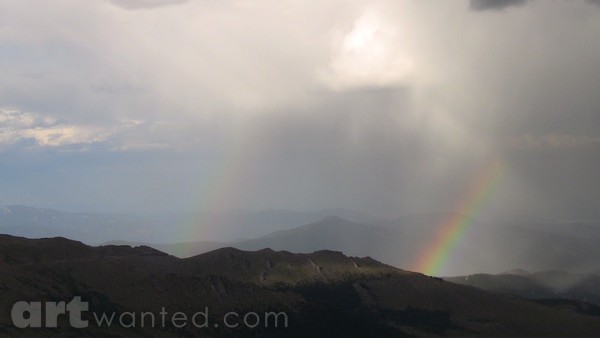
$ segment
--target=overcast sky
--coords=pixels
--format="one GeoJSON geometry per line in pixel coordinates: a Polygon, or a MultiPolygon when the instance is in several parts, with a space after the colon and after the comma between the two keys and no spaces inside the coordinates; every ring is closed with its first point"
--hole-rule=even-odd
{"type": "Polygon", "coordinates": [[[80,211],[148,211],[282,208],[300,210],[340,207],[360,210],[386,216],[425,211],[454,210],[471,183],[490,162],[501,161],[506,173],[484,208],[490,213],[566,218],[600,218],[600,0],[411,0],[371,1],[103,0],[1,0],[0,9],[0,204],[20,204],[80,211]]]}

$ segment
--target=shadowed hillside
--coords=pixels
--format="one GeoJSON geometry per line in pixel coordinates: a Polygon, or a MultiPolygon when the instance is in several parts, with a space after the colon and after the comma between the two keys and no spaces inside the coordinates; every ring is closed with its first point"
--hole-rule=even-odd
{"type": "Polygon", "coordinates": [[[557,271],[547,271],[535,273],[528,273],[522,270],[518,270],[496,275],[482,274],[476,274],[465,276],[444,278],[445,280],[461,284],[468,285],[496,292],[511,294],[530,299],[566,299],[592,303],[600,306],[600,276],[593,274],[573,274],[557,271]]]}
{"type": "Polygon", "coordinates": [[[186,259],[179,259],[147,247],[108,246],[92,247],[61,238],[33,240],[2,235],[0,239],[0,334],[4,336],[71,336],[75,335],[128,337],[133,336],[226,336],[353,337],[430,336],[435,335],[458,336],[482,334],[488,336],[566,336],[592,337],[600,330],[599,318],[561,310],[512,297],[504,296],[383,265],[372,259],[348,257],[336,251],[321,251],[308,254],[295,254],[267,249],[254,252],[225,248],[186,259]],[[289,317],[289,327],[226,328],[210,326],[206,328],[165,326],[158,328],[91,327],[84,329],[70,329],[65,318],[59,321],[59,329],[17,329],[11,324],[10,309],[16,301],[70,301],[75,296],[81,296],[90,306],[85,318],[91,320],[94,313],[159,312],[163,306],[170,314],[179,311],[190,314],[208,307],[210,323],[218,324],[225,313],[235,311],[240,313],[268,311],[285,312],[289,317]]]}

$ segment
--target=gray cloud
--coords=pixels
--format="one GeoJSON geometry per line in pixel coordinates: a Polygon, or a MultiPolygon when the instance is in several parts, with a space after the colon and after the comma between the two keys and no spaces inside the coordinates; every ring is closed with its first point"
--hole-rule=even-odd
{"type": "Polygon", "coordinates": [[[127,9],[143,9],[160,7],[181,4],[190,0],[108,0],[118,6],[127,9]]]}
{"type": "Polygon", "coordinates": [[[560,149],[581,148],[588,147],[600,147],[600,137],[594,137],[577,135],[573,135],[561,133],[551,133],[546,135],[536,136],[529,134],[527,134],[520,137],[515,137],[510,140],[510,145],[518,149],[547,149],[551,148],[560,149]]]}
{"type": "Polygon", "coordinates": [[[471,0],[469,8],[476,11],[489,10],[497,10],[506,8],[511,6],[524,5],[528,0],[471,0]]]}
{"type": "MultiPolygon", "coordinates": [[[[280,0],[211,2],[189,1],[183,5],[140,12],[111,10],[92,1],[64,1],[69,10],[55,12],[53,5],[29,0],[4,0],[0,6],[0,71],[0,107],[16,107],[0,114],[0,137],[5,165],[20,157],[23,142],[43,153],[88,140],[89,152],[79,154],[89,162],[73,167],[80,159],[74,153],[64,161],[52,161],[52,155],[40,156],[38,171],[25,164],[3,178],[15,188],[4,195],[53,200],[57,193],[34,186],[29,180],[48,181],[41,167],[68,173],[52,178],[90,192],[89,204],[156,209],[181,208],[180,203],[209,208],[214,194],[231,198],[225,204],[233,208],[282,208],[305,209],[344,207],[387,213],[449,209],[490,157],[503,158],[511,167],[495,206],[509,211],[529,205],[539,213],[576,209],[568,200],[585,200],[591,210],[600,201],[592,168],[597,169],[600,116],[600,53],[598,13],[585,1],[531,1],[517,11],[506,11],[502,16],[472,15],[464,2],[456,1],[346,1],[342,0],[290,2],[280,0]],[[556,181],[562,170],[578,172],[577,184],[557,197],[556,181]],[[264,13],[275,13],[264,21],[264,13]]],[[[480,10],[520,4],[526,1],[471,1],[471,9],[480,10]]],[[[169,1],[146,2],[118,1],[129,9],[176,3],[169,1]]],[[[75,190],[60,205],[83,200],[75,190]]]]}

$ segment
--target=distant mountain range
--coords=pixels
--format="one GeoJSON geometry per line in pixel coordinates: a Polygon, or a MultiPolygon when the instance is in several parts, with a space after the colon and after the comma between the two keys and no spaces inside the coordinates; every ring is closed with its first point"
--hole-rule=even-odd
{"type": "MultiPolygon", "coordinates": [[[[302,253],[308,253],[318,250],[328,249],[341,251],[348,255],[369,256],[394,266],[409,269],[436,235],[437,224],[433,219],[451,217],[443,214],[437,216],[432,215],[414,215],[391,222],[379,223],[373,225],[351,222],[338,217],[329,217],[313,223],[287,230],[278,231],[253,239],[225,243],[209,242],[193,242],[162,245],[113,241],[107,244],[148,245],[176,256],[187,257],[203,253],[219,247],[230,246],[245,250],[258,250],[264,248],[302,253]]],[[[458,274],[464,273],[505,271],[520,266],[530,270],[557,270],[600,273],[600,246],[594,237],[582,238],[563,235],[534,228],[526,228],[514,225],[496,225],[473,222],[471,227],[458,244],[452,256],[448,261],[448,271],[458,274]]]]}
{"type": "Polygon", "coordinates": [[[577,309],[537,303],[520,298],[491,292],[397,269],[368,258],[349,257],[334,251],[320,251],[309,254],[295,254],[267,249],[251,252],[230,248],[224,248],[185,259],[177,258],[148,247],[109,246],[93,247],[62,238],[33,240],[0,234],[0,335],[14,337],[57,337],[61,336],[118,337],[190,337],[199,336],[224,337],[392,337],[415,336],[489,336],[500,337],[533,336],[596,337],[600,329],[600,316],[578,313],[577,309]],[[61,317],[55,329],[17,329],[12,323],[10,316],[12,305],[18,301],[68,301],[77,296],[90,304],[82,316],[92,324],[86,329],[70,329],[68,317],[61,317]],[[150,312],[158,314],[163,306],[169,317],[178,310],[190,317],[196,311],[208,309],[210,326],[198,329],[192,325],[178,327],[172,324],[131,328],[98,326],[93,323],[94,316],[112,312],[117,314],[150,312]],[[248,327],[228,328],[223,325],[223,315],[232,311],[243,314],[273,311],[286,313],[289,325],[248,327]]]}
{"type": "Polygon", "coordinates": [[[558,271],[547,271],[534,273],[530,273],[523,270],[518,270],[496,275],[482,274],[476,274],[464,276],[444,278],[445,280],[460,284],[468,285],[491,291],[515,295],[526,298],[533,299],[561,299],[576,300],[595,304],[600,307],[600,276],[593,274],[575,274],[558,271]]]}
{"type": "MultiPolygon", "coordinates": [[[[341,209],[302,213],[289,211],[237,212],[209,215],[205,214],[185,215],[142,216],[99,214],[77,214],[24,207],[5,207],[0,213],[0,233],[29,237],[44,237],[61,236],[81,240],[89,244],[146,245],[179,257],[189,257],[223,247],[233,247],[245,250],[259,250],[265,248],[301,253],[310,253],[317,250],[337,250],[353,256],[369,256],[396,267],[411,269],[437,235],[441,223],[458,215],[451,213],[412,214],[392,221],[381,220],[370,215],[341,209]]],[[[556,270],[577,273],[600,273],[600,224],[596,222],[538,222],[510,219],[502,222],[469,220],[469,226],[449,256],[440,275],[466,275],[474,273],[496,273],[519,267],[532,271],[556,270]]]]}
{"type": "Polygon", "coordinates": [[[289,229],[311,223],[332,215],[362,223],[374,223],[380,220],[368,214],[344,209],[331,209],[305,212],[281,210],[252,211],[232,211],[215,213],[203,212],[187,212],[151,215],[143,215],[100,213],[74,213],[55,210],[16,205],[0,207],[0,233],[35,238],[61,236],[78,240],[93,245],[113,240],[127,241],[139,243],[170,243],[189,241],[210,241],[225,242],[258,237],[280,230],[289,229]]]}

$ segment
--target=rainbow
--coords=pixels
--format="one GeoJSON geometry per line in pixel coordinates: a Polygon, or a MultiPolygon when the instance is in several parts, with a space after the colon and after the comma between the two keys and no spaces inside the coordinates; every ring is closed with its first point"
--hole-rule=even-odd
{"type": "Polygon", "coordinates": [[[183,230],[176,233],[177,240],[185,242],[203,240],[212,240],[219,223],[219,214],[231,210],[239,198],[239,194],[251,181],[248,176],[254,168],[255,158],[260,156],[261,143],[256,138],[241,129],[234,133],[227,143],[223,145],[222,157],[216,159],[212,167],[207,167],[203,175],[202,185],[195,192],[195,197],[191,199],[194,203],[191,208],[196,211],[190,214],[189,218],[185,219],[183,230]]]}
{"type": "Polygon", "coordinates": [[[474,218],[481,209],[504,175],[505,168],[502,160],[496,159],[486,166],[484,170],[472,181],[469,188],[456,209],[458,212],[440,222],[437,235],[431,243],[421,252],[411,270],[422,272],[429,275],[436,275],[440,270],[448,259],[453,249],[469,228],[474,218]]]}

